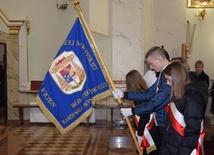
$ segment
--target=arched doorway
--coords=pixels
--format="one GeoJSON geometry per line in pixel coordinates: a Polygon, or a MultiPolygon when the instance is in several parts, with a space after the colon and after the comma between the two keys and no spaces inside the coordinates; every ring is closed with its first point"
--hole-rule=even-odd
{"type": "Polygon", "coordinates": [[[7,74],[6,67],[7,69],[6,65],[7,63],[6,60],[7,62],[6,55],[7,55],[6,52],[6,44],[4,43],[0,43],[0,123],[3,124],[1,123],[6,123],[7,121],[7,74]]]}

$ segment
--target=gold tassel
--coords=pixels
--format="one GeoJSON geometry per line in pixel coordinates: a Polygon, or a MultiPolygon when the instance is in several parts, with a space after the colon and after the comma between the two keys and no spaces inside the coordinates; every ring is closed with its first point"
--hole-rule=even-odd
{"type": "Polygon", "coordinates": [[[27,34],[28,36],[30,32],[30,26],[28,18],[28,16],[25,21],[25,26],[27,34]]]}

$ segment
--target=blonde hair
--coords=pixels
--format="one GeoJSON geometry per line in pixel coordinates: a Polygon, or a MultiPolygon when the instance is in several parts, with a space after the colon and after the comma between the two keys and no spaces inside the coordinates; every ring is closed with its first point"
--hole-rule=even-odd
{"type": "Polygon", "coordinates": [[[195,67],[197,67],[201,65],[203,68],[204,66],[204,65],[203,61],[199,60],[198,59],[195,63],[195,67]]]}

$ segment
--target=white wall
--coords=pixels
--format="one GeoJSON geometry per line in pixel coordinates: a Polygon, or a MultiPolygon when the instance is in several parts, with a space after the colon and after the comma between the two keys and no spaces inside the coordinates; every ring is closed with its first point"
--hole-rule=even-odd
{"type": "MultiPolygon", "coordinates": [[[[172,58],[181,54],[181,44],[186,41],[186,21],[189,20],[191,24],[197,23],[197,29],[194,44],[193,53],[189,55],[188,61],[192,70],[194,70],[194,64],[196,60],[200,59],[204,61],[205,65],[205,72],[209,75],[213,74],[214,72],[212,68],[212,60],[214,57],[214,46],[213,42],[214,38],[214,31],[213,27],[214,23],[214,8],[207,8],[207,17],[201,22],[198,17],[195,17],[195,13],[199,9],[187,8],[186,1],[178,1],[164,0],[160,1],[142,0],[143,7],[148,7],[143,4],[149,5],[151,11],[149,16],[152,17],[150,25],[150,32],[142,32],[143,41],[142,55],[146,52],[151,45],[164,45],[166,50],[167,50],[172,58]],[[148,43],[145,41],[150,37],[148,43]]],[[[61,45],[68,33],[77,15],[76,11],[73,9],[73,5],[68,0],[68,9],[64,11],[56,9],[56,0],[18,0],[0,0],[0,7],[10,19],[24,19],[28,16],[30,22],[29,49],[28,51],[29,55],[29,80],[42,80],[51,62],[61,45]]],[[[112,74],[112,52],[111,37],[102,36],[94,33],[95,40],[107,66],[112,74]]],[[[20,84],[27,82],[26,75],[26,32],[25,25],[22,25],[20,32],[20,58],[20,84]]],[[[89,7],[89,0],[81,0],[80,5],[87,21],[89,20],[89,7]]],[[[146,26],[148,19],[144,18],[147,16],[144,12],[142,16],[143,20],[142,31],[146,26]]],[[[0,20],[0,29],[4,31],[8,31],[3,22],[0,20]]]]}
{"type": "Polygon", "coordinates": [[[214,19],[214,8],[208,8],[206,9],[207,13],[207,17],[204,18],[204,20],[200,21],[198,17],[195,17],[195,13],[198,12],[198,9],[194,8],[187,8],[187,14],[186,19],[192,24],[196,24],[196,34],[194,42],[193,52],[189,56],[188,62],[189,62],[192,71],[193,69],[194,71],[194,63],[199,59],[203,61],[205,65],[204,69],[206,73],[210,76],[214,73],[213,65],[214,53],[214,19]]]}
{"type": "MultiPolygon", "coordinates": [[[[120,22],[114,17],[117,21],[113,24],[120,24],[117,30],[123,30],[123,23],[126,24],[125,34],[131,34],[131,41],[134,46],[133,51],[138,51],[138,54],[133,53],[134,56],[128,55],[126,60],[119,61],[111,55],[121,51],[113,50],[125,45],[127,46],[126,42],[122,44],[120,39],[116,42],[112,43],[112,27],[110,27],[110,36],[108,37],[97,34],[93,34],[94,37],[99,49],[110,72],[111,75],[114,68],[118,68],[112,65],[117,64],[119,69],[122,69],[120,73],[115,72],[117,78],[124,78],[124,74],[133,67],[129,64],[136,65],[140,65],[133,68],[142,68],[145,53],[151,46],[156,45],[160,46],[164,45],[171,57],[181,56],[181,44],[186,42],[186,21],[189,20],[191,24],[197,23],[196,37],[195,37],[193,53],[189,55],[188,61],[193,71],[195,61],[199,59],[203,60],[205,64],[205,72],[209,75],[214,73],[212,60],[214,57],[214,46],[213,42],[214,38],[214,31],[213,27],[214,23],[214,8],[207,9],[207,16],[203,21],[199,21],[199,18],[194,16],[197,9],[187,8],[186,1],[159,0],[133,0],[131,6],[129,1],[112,0],[110,3],[110,25],[113,25],[112,20],[112,15],[117,15],[120,19],[121,12],[117,14],[117,11],[129,11],[122,14],[123,22],[120,22]],[[135,17],[126,19],[125,15],[129,12],[137,16],[135,17]],[[111,9],[117,5],[122,10],[113,10],[111,9]],[[129,27],[130,22],[135,22],[130,24],[137,27],[129,27]],[[132,38],[138,38],[137,42],[132,38]],[[142,24],[139,28],[137,23],[142,24]],[[136,31],[142,34],[135,34],[136,31]],[[132,62],[137,60],[138,62],[132,63],[132,62]],[[139,8],[135,6],[139,4],[139,8]],[[139,12],[141,8],[142,14],[139,12]],[[134,50],[136,46],[138,50],[134,50]],[[137,21],[132,21],[134,19],[137,21]]],[[[56,8],[56,0],[0,0],[0,7],[10,20],[24,20],[28,16],[30,23],[29,47],[28,51],[29,57],[29,80],[43,80],[45,74],[55,55],[66,37],[74,22],[77,16],[77,12],[73,9],[73,5],[67,0],[69,5],[67,10],[63,11],[56,8]]],[[[19,37],[19,84],[27,83],[27,39],[25,25],[23,25],[20,30],[19,37]]],[[[89,19],[89,0],[81,0],[80,5],[86,18],[87,24],[89,19]]],[[[8,29],[0,19],[0,31],[8,32],[8,29]]],[[[117,110],[117,115],[121,117],[119,112],[117,110]]],[[[102,114],[98,114],[99,118],[102,114]]],[[[65,2],[66,0],[61,0],[65,2]]]]}
{"type": "Polygon", "coordinates": [[[153,21],[153,43],[156,45],[160,45],[158,46],[164,45],[164,47],[169,54],[171,58],[179,56],[181,56],[181,44],[185,43],[186,41],[186,21],[185,16],[186,18],[186,12],[185,8],[186,4],[186,1],[181,1],[161,0],[162,1],[153,0],[153,17],[152,15],[153,21]]]}
{"type": "MultiPolygon", "coordinates": [[[[74,8],[73,4],[68,0],[68,9],[64,11],[57,9],[55,0],[18,0],[0,0],[0,7],[4,12],[10,20],[24,20],[28,17],[30,24],[30,34],[28,37],[28,47],[29,77],[29,81],[34,80],[43,80],[46,73],[52,61],[68,34],[77,16],[77,12],[74,8]]],[[[20,85],[24,83],[28,83],[27,78],[27,37],[26,32],[25,25],[23,25],[19,33],[20,42],[19,43],[20,47],[19,56],[20,63],[19,70],[20,75],[19,79],[20,85]]],[[[111,42],[110,37],[94,34],[94,38],[106,64],[111,73],[111,42]]],[[[83,11],[83,13],[88,24],[89,16],[89,4],[88,0],[81,0],[80,5],[83,11]]],[[[8,31],[3,22],[0,22],[0,24],[3,24],[0,28],[0,30],[7,32],[8,31]]],[[[59,4],[62,2],[66,2],[66,0],[58,0],[59,4]]]]}

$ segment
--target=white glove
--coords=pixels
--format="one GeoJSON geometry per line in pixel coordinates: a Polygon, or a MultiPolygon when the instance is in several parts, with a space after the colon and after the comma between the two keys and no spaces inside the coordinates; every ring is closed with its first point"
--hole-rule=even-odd
{"type": "Polygon", "coordinates": [[[123,98],[124,96],[124,92],[120,91],[122,90],[116,89],[113,91],[112,92],[112,93],[114,97],[114,99],[123,98]]]}
{"type": "Polygon", "coordinates": [[[120,109],[122,116],[123,114],[124,119],[125,118],[129,116],[134,115],[132,113],[132,109],[130,108],[122,108],[120,109]]]}

